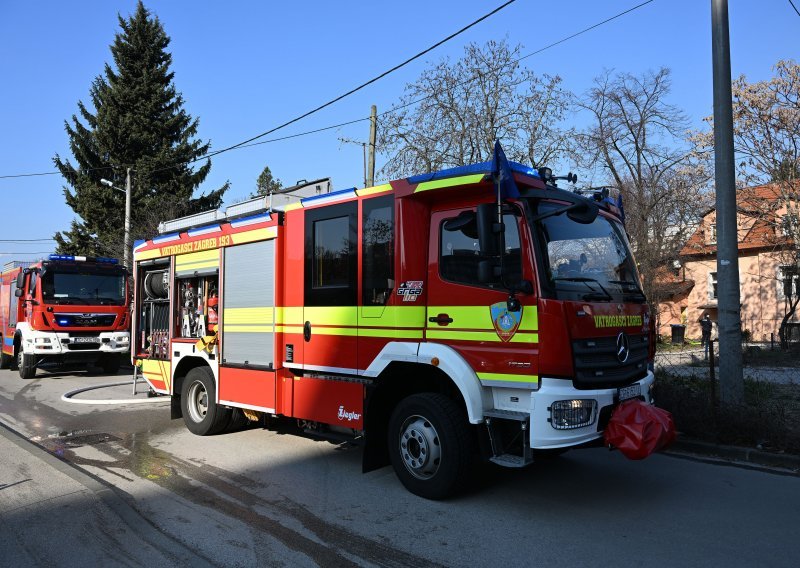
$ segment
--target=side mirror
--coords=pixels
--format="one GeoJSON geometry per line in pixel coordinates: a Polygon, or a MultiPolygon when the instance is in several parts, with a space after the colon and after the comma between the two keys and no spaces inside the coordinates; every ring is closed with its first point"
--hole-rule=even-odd
{"type": "Polygon", "coordinates": [[[497,205],[493,203],[484,203],[477,206],[477,215],[476,219],[477,223],[478,238],[482,256],[499,256],[501,252],[501,236],[503,232],[503,228],[502,223],[497,223],[497,205]]]}
{"type": "Polygon", "coordinates": [[[568,218],[580,224],[591,224],[596,218],[599,211],[599,206],[591,201],[587,201],[574,208],[568,209],[567,214],[568,218]]]}
{"type": "Polygon", "coordinates": [[[23,292],[22,289],[19,288],[15,290],[15,296],[17,297],[21,297],[23,296],[23,292]]]}
{"type": "Polygon", "coordinates": [[[16,288],[18,289],[22,289],[24,285],[25,273],[26,275],[25,271],[21,271],[18,275],[16,279],[16,288]]]}

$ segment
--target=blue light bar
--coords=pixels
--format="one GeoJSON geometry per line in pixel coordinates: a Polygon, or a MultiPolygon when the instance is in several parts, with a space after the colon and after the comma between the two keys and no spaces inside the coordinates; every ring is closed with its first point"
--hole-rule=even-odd
{"type": "MultiPolygon", "coordinates": [[[[416,184],[428,181],[481,173],[487,174],[491,174],[492,161],[488,161],[469,165],[456,167],[425,174],[421,174],[409,177],[407,181],[412,184],[416,184]]],[[[509,161],[508,163],[512,171],[530,176],[539,179],[540,177],[538,173],[534,168],[515,162],[509,161]]]]}
{"type": "Polygon", "coordinates": [[[48,259],[51,261],[79,261],[83,262],[87,261],[92,262],[108,264],[118,264],[119,260],[114,258],[104,257],[90,257],[70,255],[51,254],[48,259]]]}

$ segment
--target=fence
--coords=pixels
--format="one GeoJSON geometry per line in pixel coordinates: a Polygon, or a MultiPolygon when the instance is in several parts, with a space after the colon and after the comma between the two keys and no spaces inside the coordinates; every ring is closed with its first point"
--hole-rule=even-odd
{"type": "Polygon", "coordinates": [[[678,345],[659,343],[655,359],[656,389],[656,403],[673,413],[678,430],[694,437],[720,443],[740,444],[763,449],[773,449],[800,454],[800,345],[793,341],[788,351],[781,350],[777,341],[773,343],[743,342],[741,346],[744,382],[744,398],[741,404],[721,405],[719,399],[719,383],[726,378],[719,376],[719,346],[717,341],[711,341],[708,347],[695,342],[688,342],[678,345]]]}

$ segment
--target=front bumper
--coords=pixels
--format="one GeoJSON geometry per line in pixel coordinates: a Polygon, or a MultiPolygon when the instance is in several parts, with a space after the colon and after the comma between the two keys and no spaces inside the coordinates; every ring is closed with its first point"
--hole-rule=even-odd
{"type": "Polygon", "coordinates": [[[127,352],[130,347],[130,334],[126,331],[111,331],[92,333],[82,332],[78,334],[66,332],[30,332],[25,335],[21,344],[23,352],[28,355],[47,356],[68,356],[80,354],[121,353],[127,352]]]}
{"type": "MultiPolygon", "coordinates": [[[[534,449],[551,449],[581,445],[600,438],[603,434],[604,424],[608,419],[614,406],[619,402],[618,397],[619,388],[576,391],[569,380],[541,378],[540,389],[531,393],[531,414],[530,447],[534,449]],[[591,423],[583,427],[561,430],[554,428],[551,422],[551,408],[554,402],[575,399],[596,401],[596,411],[591,423]]],[[[653,372],[648,371],[647,376],[631,384],[640,386],[641,394],[645,401],[652,404],[651,389],[654,382],[653,372]]]]}

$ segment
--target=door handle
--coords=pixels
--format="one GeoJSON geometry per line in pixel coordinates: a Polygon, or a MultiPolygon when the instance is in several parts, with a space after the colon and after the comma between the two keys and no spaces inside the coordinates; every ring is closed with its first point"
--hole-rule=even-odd
{"type": "Polygon", "coordinates": [[[303,335],[306,342],[310,341],[311,337],[311,325],[310,321],[306,321],[304,324],[303,329],[303,335]]]}
{"type": "Polygon", "coordinates": [[[455,320],[451,319],[448,314],[442,313],[434,317],[429,317],[429,322],[436,323],[442,326],[447,326],[455,320]]]}

